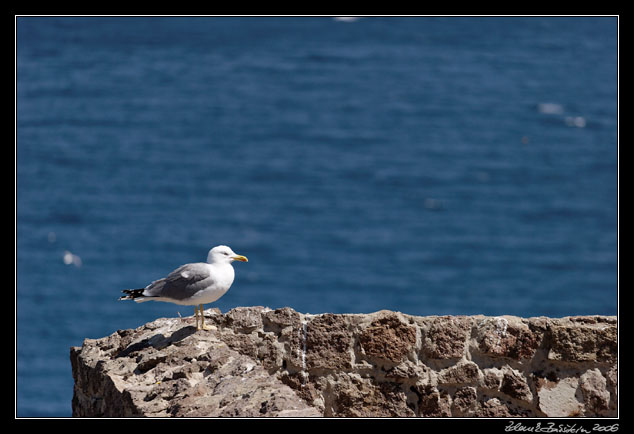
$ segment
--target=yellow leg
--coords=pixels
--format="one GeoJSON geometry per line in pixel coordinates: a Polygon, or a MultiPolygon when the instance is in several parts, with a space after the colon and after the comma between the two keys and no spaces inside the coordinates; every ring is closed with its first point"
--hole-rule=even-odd
{"type": "Polygon", "coordinates": [[[198,306],[195,306],[195,314],[196,324],[196,328],[199,329],[198,322],[198,306]]]}
{"type": "Polygon", "coordinates": [[[199,304],[199,309],[201,320],[201,327],[197,329],[199,330],[210,330],[214,327],[208,326],[207,327],[204,323],[203,306],[202,303],[200,306],[199,304]]]}

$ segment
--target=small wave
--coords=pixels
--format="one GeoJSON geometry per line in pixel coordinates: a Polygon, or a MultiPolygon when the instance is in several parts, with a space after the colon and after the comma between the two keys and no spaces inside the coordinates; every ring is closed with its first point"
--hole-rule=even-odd
{"type": "Polygon", "coordinates": [[[539,112],[545,114],[563,114],[564,110],[563,106],[559,104],[555,103],[540,103],[537,107],[539,112]]]}
{"type": "MultiPolygon", "coordinates": [[[[537,105],[538,111],[543,114],[552,115],[563,115],[565,112],[564,108],[561,104],[555,103],[541,103],[537,105]]],[[[580,128],[584,128],[586,125],[586,119],[582,116],[565,116],[563,120],[566,126],[580,128]]]]}
{"type": "Polygon", "coordinates": [[[82,260],[79,256],[74,254],[67,250],[66,249],[63,256],[63,260],[64,264],[69,265],[73,265],[79,268],[82,264],[82,260]]]}
{"type": "Polygon", "coordinates": [[[586,125],[586,120],[584,117],[580,116],[569,116],[565,118],[565,123],[567,126],[580,128],[584,128],[586,125]]]}

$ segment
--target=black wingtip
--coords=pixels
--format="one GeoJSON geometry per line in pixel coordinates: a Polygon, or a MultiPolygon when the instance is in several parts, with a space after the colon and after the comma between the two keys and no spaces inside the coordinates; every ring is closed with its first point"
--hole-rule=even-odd
{"type": "Polygon", "coordinates": [[[136,298],[143,296],[143,292],[145,288],[141,288],[139,289],[130,289],[122,290],[123,293],[128,294],[128,295],[120,297],[119,300],[133,300],[136,298]]]}

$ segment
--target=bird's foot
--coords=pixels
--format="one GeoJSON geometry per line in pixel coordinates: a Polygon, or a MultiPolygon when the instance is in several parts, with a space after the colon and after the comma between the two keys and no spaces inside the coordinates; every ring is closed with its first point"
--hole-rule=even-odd
{"type": "Polygon", "coordinates": [[[197,330],[203,330],[208,331],[212,330],[216,330],[218,329],[214,326],[211,326],[203,324],[203,325],[197,327],[197,330]]]}

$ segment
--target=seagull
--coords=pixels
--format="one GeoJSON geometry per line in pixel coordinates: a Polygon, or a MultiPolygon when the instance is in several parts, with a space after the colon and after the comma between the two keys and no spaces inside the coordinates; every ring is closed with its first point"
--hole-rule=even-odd
{"type": "Polygon", "coordinates": [[[213,328],[204,324],[203,305],[217,300],[228,291],[234,280],[235,272],[231,263],[235,261],[248,262],[246,257],[235,253],[227,246],[222,245],[212,248],[208,253],[207,262],[191,263],[183,265],[174,270],[166,277],[154,281],[144,288],[122,290],[126,295],[119,298],[119,300],[134,300],[135,302],[156,301],[168,302],[180,305],[195,305],[196,330],[209,330],[213,328]],[[200,326],[198,321],[200,315],[200,326]]]}

